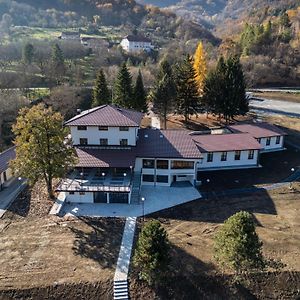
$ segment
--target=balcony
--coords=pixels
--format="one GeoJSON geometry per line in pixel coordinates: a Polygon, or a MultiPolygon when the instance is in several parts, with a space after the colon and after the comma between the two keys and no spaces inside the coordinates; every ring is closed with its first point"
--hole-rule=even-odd
{"type": "Polygon", "coordinates": [[[67,192],[130,192],[131,188],[131,184],[132,176],[130,169],[109,169],[86,168],[82,169],[77,169],[74,171],[66,178],[61,181],[56,191],[67,192]]]}

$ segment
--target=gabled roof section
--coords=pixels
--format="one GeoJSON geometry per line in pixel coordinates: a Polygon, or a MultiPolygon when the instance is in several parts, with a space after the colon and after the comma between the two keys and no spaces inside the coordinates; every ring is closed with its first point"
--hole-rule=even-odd
{"type": "Polygon", "coordinates": [[[143,117],[143,113],[132,110],[120,108],[116,106],[112,105],[101,105],[103,106],[96,107],[92,109],[84,111],[78,115],[69,120],[65,122],[65,125],[70,126],[78,126],[82,125],[89,126],[106,126],[117,127],[122,126],[135,127],[139,127],[143,117]]]}
{"type": "Polygon", "coordinates": [[[0,173],[1,173],[7,170],[9,165],[9,161],[15,159],[16,155],[15,150],[15,146],[14,146],[1,153],[0,154],[0,173]]]}
{"type": "Polygon", "coordinates": [[[231,151],[254,150],[258,150],[262,148],[262,147],[255,138],[253,138],[250,134],[246,133],[233,133],[229,134],[221,134],[199,135],[192,135],[193,140],[201,152],[216,152],[231,151]]]}
{"type": "Polygon", "coordinates": [[[276,126],[265,122],[261,122],[263,123],[240,124],[234,125],[227,127],[233,132],[248,133],[252,135],[255,138],[265,138],[269,137],[286,135],[286,133],[282,130],[276,126]]]}
{"type": "Polygon", "coordinates": [[[127,39],[128,41],[135,42],[140,42],[151,43],[151,40],[148,38],[141,35],[128,35],[123,39],[127,39]]]}
{"type": "Polygon", "coordinates": [[[137,157],[154,158],[174,158],[197,159],[202,157],[201,153],[193,141],[188,131],[182,130],[166,130],[144,129],[139,130],[139,138],[137,144],[137,157]]]}

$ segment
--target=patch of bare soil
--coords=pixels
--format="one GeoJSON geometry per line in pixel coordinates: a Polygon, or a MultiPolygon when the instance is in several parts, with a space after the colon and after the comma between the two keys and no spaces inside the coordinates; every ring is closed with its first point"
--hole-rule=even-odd
{"type": "Polygon", "coordinates": [[[300,208],[300,184],[295,183],[293,191],[286,187],[270,192],[262,191],[254,194],[226,197],[216,197],[195,201],[156,213],[152,217],[160,220],[167,231],[172,248],[171,254],[172,258],[171,269],[169,280],[165,281],[162,288],[150,289],[137,280],[137,276],[133,272],[131,283],[132,299],[297,299],[300,295],[300,220],[299,216],[300,208]],[[213,256],[213,238],[217,230],[228,217],[241,210],[252,212],[257,222],[257,232],[263,243],[263,251],[269,267],[264,272],[254,273],[235,277],[230,270],[222,270],[217,266],[213,256]]]}
{"type": "Polygon", "coordinates": [[[112,283],[124,226],[124,220],[120,219],[100,218],[61,218],[47,215],[53,203],[48,199],[44,188],[35,186],[34,188],[25,190],[14,203],[0,221],[0,299],[85,299],[112,299],[112,283]]]}

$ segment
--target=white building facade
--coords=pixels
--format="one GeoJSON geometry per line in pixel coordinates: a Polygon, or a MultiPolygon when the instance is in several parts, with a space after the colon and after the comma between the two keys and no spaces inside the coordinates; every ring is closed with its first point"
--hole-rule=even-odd
{"type": "Polygon", "coordinates": [[[151,40],[147,38],[142,36],[129,35],[122,39],[122,40],[120,44],[124,51],[131,53],[144,51],[149,52],[154,49],[154,47],[151,42],[151,40]]]}

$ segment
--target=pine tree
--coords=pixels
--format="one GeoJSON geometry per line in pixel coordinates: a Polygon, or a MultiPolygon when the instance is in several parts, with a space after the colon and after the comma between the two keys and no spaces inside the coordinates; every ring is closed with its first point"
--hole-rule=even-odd
{"type": "Polygon", "coordinates": [[[147,112],[147,109],[146,92],[144,87],[142,75],[140,70],[139,70],[134,89],[134,104],[133,109],[143,112],[147,112]]]}
{"type": "Polygon", "coordinates": [[[165,60],[161,62],[156,82],[152,91],[151,90],[150,98],[153,104],[153,111],[161,117],[164,121],[164,127],[166,130],[167,124],[167,115],[173,111],[174,107],[176,95],[176,88],[173,74],[172,69],[168,61],[165,60]]]}
{"type": "Polygon", "coordinates": [[[66,71],[64,57],[63,51],[61,49],[58,44],[55,44],[52,49],[52,54],[51,58],[52,66],[52,73],[55,78],[56,76],[56,80],[58,84],[59,83],[64,75],[66,71]]]}
{"type": "Polygon", "coordinates": [[[192,58],[188,54],[185,59],[181,62],[177,66],[175,78],[176,88],[176,113],[184,115],[186,123],[190,117],[190,115],[195,114],[200,110],[199,103],[198,86],[195,78],[196,78],[195,70],[194,70],[192,58]]]}
{"type": "Polygon", "coordinates": [[[32,44],[30,43],[26,43],[26,44],[23,49],[22,55],[22,59],[24,63],[28,65],[32,64],[34,56],[34,48],[32,44]]]}
{"type": "Polygon", "coordinates": [[[126,65],[126,63],[123,63],[118,73],[114,88],[113,103],[121,107],[128,108],[132,108],[134,105],[133,93],[132,89],[132,77],[126,65]]]}
{"type": "Polygon", "coordinates": [[[219,264],[231,268],[237,272],[246,271],[253,269],[262,269],[264,266],[264,261],[262,253],[262,244],[255,230],[255,225],[254,220],[251,214],[245,211],[241,211],[230,217],[219,230],[214,238],[215,242],[214,246],[215,256],[216,259],[219,264]]]}
{"type": "Polygon", "coordinates": [[[95,85],[93,92],[93,99],[92,106],[94,107],[99,106],[105,104],[109,104],[111,101],[110,93],[108,88],[104,72],[103,73],[103,69],[100,69],[97,75],[95,85]]]}
{"type": "Polygon", "coordinates": [[[161,226],[160,222],[156,220],[153,220],[147,223],[146,223],[141,232],[137,243],[137,247],[134,256],[133,260],[134,266],[138,268],[140,278],[148,282],[148,284],[159,283],[165,276],[168,271],[168,267],[170,260],[170,246],[168,240],[167,233],[163,227],[161,226]]]}
{"type": "Polygon", "coordinates": [[[205,55],[202,42],[200,41],[194,55],[194,67],[196,75],[196,79],[198,86],[199,94],[202,95],[203,91],[204,82],[207,72],[207,67],[205,55]]]}

